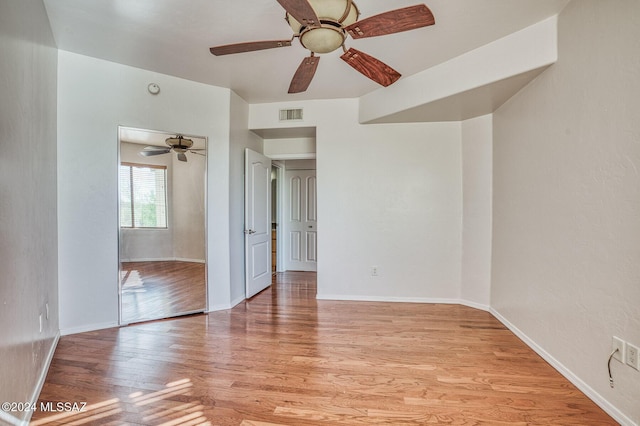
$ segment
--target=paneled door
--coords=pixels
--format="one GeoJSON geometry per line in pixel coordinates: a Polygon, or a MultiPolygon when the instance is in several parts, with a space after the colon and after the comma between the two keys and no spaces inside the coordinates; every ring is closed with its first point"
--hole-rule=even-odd
{"type": "Polygon", "coordinates": [[[246,298],[250,298],[271,285],[272,278],[271,265],[271,229],[270,210],[271,198],[271,160],[263,155],[246,148],[245,155],[245,273],[246,298]]]}
{"type": "Polygon", "coordinates": [[[286,170],[285,175],[286,184],[285,203],[286,207],[284,229],[285,241],[284,266],[286,270],[299,271],[317,271],[317,207],[316,184],[316,170],[286,170]]]}

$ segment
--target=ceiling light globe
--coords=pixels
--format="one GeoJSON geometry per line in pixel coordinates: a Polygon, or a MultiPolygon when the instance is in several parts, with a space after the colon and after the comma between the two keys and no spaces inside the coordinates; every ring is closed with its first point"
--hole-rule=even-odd
{"type": "Polygon", "coordinates": [[[315,27],[304,30],[300,36],[300,41],[303,46],[312,52],[320,54],[332,52],[342,46],[346,37],[343,30],[330,25],[323,24],[321,27],[315,27]]]}

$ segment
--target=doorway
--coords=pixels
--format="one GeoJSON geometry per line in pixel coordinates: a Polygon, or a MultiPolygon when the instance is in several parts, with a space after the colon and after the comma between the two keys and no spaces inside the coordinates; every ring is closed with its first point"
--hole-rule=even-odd
{"type": "Polygon", "coordinates": [[[119,273],[120,321],[121,325],[201,312],[207,309],[206,260],[206,138],[162,131],[130,128],[120,126],[119,131],[119,273]]]}
{"type": "Polygon", "coordinates": [[[317,271],[317,240],[318,236],[317,221],[316,166],[315,159],[296,159],[288,160],[274,161],[274,165],[278,168],[276,172],[277,178],[276,193],[274,200],[277,204],[276,215],[277,221],[272,225],[276,230],[277,249],[276,250],[277,272],[294,271],[317,271]]]}
{"type": "Polygon", "coordinates": [[[285,237],[284,269],[288,271],[317,271],[317,208],[316,185],[316,169],[286,169],[285,176],[286,191],[284,196],[285,214],[283,226],[285,237]]]}

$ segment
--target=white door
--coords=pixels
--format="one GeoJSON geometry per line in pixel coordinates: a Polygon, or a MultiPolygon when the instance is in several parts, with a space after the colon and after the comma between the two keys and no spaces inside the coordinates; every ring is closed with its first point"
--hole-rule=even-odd
{"type": "Polygon", "coordinates": [[[263,155],[246,148],[245,155],[245,274],[246,298],[251,297],[268,287],[272,282],[271,265],[271,225],[270,214],[271,192],[271,160],[263,155]]]}
{"type": "Polygon", "coordinates": [[[285,259],[284,266],[286,270],[301,271],[317,271],[317,237],[316,170],[288,170],[285,174],[286,186],[285,203],[286,207],[284,220],[285,248],[285,259]]]}

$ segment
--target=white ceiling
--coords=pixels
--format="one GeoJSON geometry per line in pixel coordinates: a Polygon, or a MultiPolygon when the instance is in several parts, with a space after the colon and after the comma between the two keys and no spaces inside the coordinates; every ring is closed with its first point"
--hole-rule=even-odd
{"type": "MultiPolygon", "coordinates": [[[[125,142],[143,145],[148,145],[166,147],[166,138],[176,137],[176,134],[171,134],[159,131],[124,127],[119,127],[119,139],[121,142],[125,142]]],[[[205,139],[203,138],[189,135],[183,135],[183,136],[192,140],[193,142],[193,148],[201,149],[206,147],[205,139]]]]}
{"type": "MultiPolygon", "coordinates": [[[[217,57],[210,54],[208,47],[239,42],[291,38],[292,32],[284,19],[284,11],[276,0],[44,0],[58,48],[68,51],[213,85],[230,88],[249,103],[258,103],[296,100],[358,97],[377,89],[378,85],[352,69],[339,58],[341,50],[321,56],[320,65],[313,81],[305,93],[293,95],[287,94],[290,81],[299,64],[308,53],[295,39],[292,47],[217,57]]],[[[556,14],[567,4],[568,0],[429,0],[425,3],[433,12],[437,23],[433,26],[386,36],[356,40],[347,39],[347,47],[353,47],[376,57],[394,68],[406,77],[448,60],[556,14]]],[[[355,0],[364,18],[393,9],[419,4],[419,0],[355,0]]]]}

